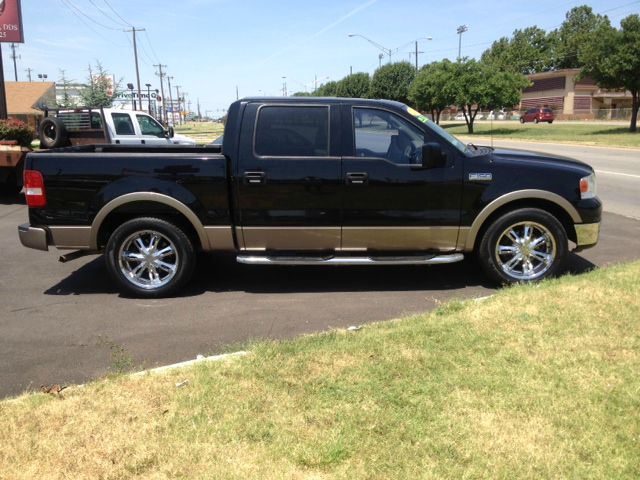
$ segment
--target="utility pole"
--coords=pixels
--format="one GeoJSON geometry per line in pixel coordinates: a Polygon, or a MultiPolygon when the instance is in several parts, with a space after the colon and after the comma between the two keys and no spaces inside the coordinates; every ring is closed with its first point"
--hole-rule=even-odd
{"type": "Polygon", "coordinates": [[[126,32],[133,32],[133,42],[135,63],[137,83],[138,98],[139,104],[139,110],[142,111],[142,100],[140,78],[138,60],[137,48],[136,37],[136,32],[146,31],[144,28],[138,29],[135,27],[133,27],[129,30],[123,30],[126,32]]]}
{"type": "Polygon", "coordinates": [[[0,44],[0,119],[7,119],[8,114],[7,113],[7,106],[5,88],[4,72],[2,56],[2,49],[0,44]]]}
{"type": "Polygon", "coordinates": [[[163,83],[164,85],[163,79],[165,75],[165,72],[163,72],[162,67],[167,68],[167,65],[158,64],[153,66],[157,67],[159,71],[156,75],[160,76],[160,85],[163,109],[163,117],[165,125],[168,125],[168,120],[166,108],[166,102],[164,92],[163,83]]]}
{"type": "Polygon", "coordinates": [[[202,120],[201,109],[200,105],[199,98],[197,98],[197,111],[199,120],[202,120]]]}
{"type": "Polygon", "coordinates": [[[174,113],[173,99],[172,97],[171,80],[175,78],[171,76],[167,76],[168,86],[170,99],[170,103],[169,103],[171,110],[171,124],[173,124],[175,120],[174,113]]]}
{"type": "Polygon", "coordinates": [[[31,82],[32,82],[32,78],[31,73],[33,70],[32,68],[28,68],[24,70],[28,73],[28,81],[31,82]]]}
{"type": "Polygon", "coordinates": [[[17,82],[18,80],[16,59],[21,58],[21,57],[16,55],[16,49],[17,47],[15,43],[11,44],[12,53],[11,57],[13,61],[15,81],[17,82]]]}
{"type": "Polygon", "coordinates": [[[179,117],[179,124],[182,124],[182,116],[181,103],[180,90],[181,86],[177,85],[175,87],[177,94],[178,111],[179,117]]]}

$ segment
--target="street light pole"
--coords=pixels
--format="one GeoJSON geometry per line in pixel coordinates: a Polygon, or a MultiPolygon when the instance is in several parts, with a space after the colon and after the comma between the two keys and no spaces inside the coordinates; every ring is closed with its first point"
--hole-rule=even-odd
{"type": "MultiPolygon", "coordinates": [[[[391,63],[392,50],[388,48],[387,48],[363,35],[350,33],[347,37],[358,37],[362,38],[373,45],[380,50],[389,57],[389,63],[391,63]]],[[[379,57],[380,61],[381,64],[381,57],[379,57]]]]}
{"type": "Polygon", "coordinates": [[[150,83],[146,83],[145,86],[147,87],[148,99],[148,111],[149,115],[152,115],[151,108],[151,104],[150,89],[151,85],[150,83]]]}
{"type": "Polygon", "coordinates": [[[171,81],[174,77],[170,76],[167,76],[168,85],[170,102],[169,104],[171,111],[171,121],[170,125],[173,125],[175,121],[174,110],[174,108],[172,96],[171,81]]]}
{"type": "Polygon", "coordinates": [[[462,60],[461,59],[461,42],[462,34],[468,31],[468,26],[466,25],[462,25],[457,28],[457,33],[459,36],[459,42],[458,61],[462,60]]]}

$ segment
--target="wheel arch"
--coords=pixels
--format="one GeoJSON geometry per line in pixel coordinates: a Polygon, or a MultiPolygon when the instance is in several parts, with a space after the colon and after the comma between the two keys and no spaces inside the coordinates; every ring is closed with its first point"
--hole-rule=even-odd
{"type": "Polygon", "coordinates": [[[497,218],[510,211],[523,208],[537,208],[545,211],[554,216],[563,226],[568,238],[574,242],[576,241],[576,234],[574,224],[581,222],[581,217],[573,205],[564,198],[552,192],[541,190],[524,190],[511,192],[495,199],[482,209],[467,232],[463,249],[468,252],[473,251],[477,246],[488,226],[497,218]]]}
{"type": "Polygon", "coordinates": [[[192,210],[187,206],[174,198],[163,194],[151,192],[137,192],[123,195],[112,200],[102,207],[92,222],[90,244],[91,249],[97,250],[104,245],[113,231],[122,223],[133,218],[154,216],[162,218],[168,218],[172,220],[185,230],[185,232],[198,247],[207,250],[211,247],[204,226],[192,210]]]}

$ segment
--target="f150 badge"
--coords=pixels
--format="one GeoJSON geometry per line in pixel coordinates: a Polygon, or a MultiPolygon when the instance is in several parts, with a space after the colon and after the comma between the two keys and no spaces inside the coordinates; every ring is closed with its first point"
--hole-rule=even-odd
{"type": "Polygon", "coordinates": [[[469,181],[473,181],[488,182],[492,181],[492,173],[469,173],[469,181]]]}

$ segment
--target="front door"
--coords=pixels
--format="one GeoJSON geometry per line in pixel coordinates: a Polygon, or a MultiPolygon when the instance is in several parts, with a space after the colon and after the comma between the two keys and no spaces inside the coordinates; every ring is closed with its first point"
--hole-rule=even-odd
{"type": "Polygon", "coordinates": [[[245,250],[314,251],[332,251],[340,248],[341,169],[339,123],[340,111],[338,106],[311,104],[305,105],[284,103],[280,105],[248,104],[245,110],[235,179],[241,235],[239,239],[245,250]]]}
{"type": "Polygon", "coordinates": [[[343,157],[344,204],[343,216],[342,249],[346,251],[450,251],[455,248],[459,229],[462,179],[462,164],[454,149],[435,134],[427,132],[391,110],[363,106],[359,107],[345,107],[343,121],[349,120],[352,125],[352,135],[345,143],[345,151],[351,155],[343,157]],[[443,167],[426,169],[421,166],[421,148],[425,141],[440,143],[447,154],[447,165],[443,167]]]}

